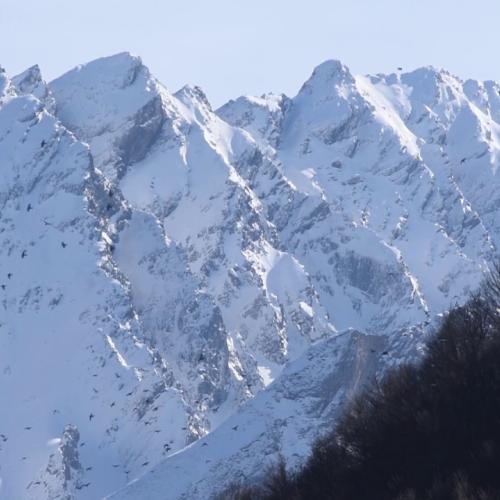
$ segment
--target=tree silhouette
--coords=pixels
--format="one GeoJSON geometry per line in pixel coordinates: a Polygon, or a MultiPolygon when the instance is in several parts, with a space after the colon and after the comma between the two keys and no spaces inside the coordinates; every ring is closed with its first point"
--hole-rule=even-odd
{"type": "Polygon", "coordinates": [[[288,474],[284,463],[280,463],[259,485],[228,490],[221,498],[231,499],[282,500],[328,499],[335,500],[485,500],[500,499],[500,267],[495,266],[479,292],[472,297],[467,304],[455,308],[447,314],[433,340],[429,343],[425,357],[418,365],[406,364],[391,370],[380,383],[376,383],[353,401],[344,412],[334,431],[317,441],[306,464],[297,472],[288,474]]]}

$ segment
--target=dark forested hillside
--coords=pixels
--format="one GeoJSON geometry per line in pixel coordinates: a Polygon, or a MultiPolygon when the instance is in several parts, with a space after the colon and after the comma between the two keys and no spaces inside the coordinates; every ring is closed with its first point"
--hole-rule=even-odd
{"type": "Polygon", "coordinates": [[[261,486],[246,488],[234,487],[224,498],[279,500],[283,499],[381,500],[454,499],[463,500],[500,498],[500,324],[500,274],[497,268],[478,293],[464,306],[455,308],[445,317],[422,362],[417,365],[404,365],[390,371],[384,379],[357,397],[346,411],[333,432],[317,442],[310,458],[303,468],[294,474],[288,474],[284,463],[268,473],[261,486]]]}

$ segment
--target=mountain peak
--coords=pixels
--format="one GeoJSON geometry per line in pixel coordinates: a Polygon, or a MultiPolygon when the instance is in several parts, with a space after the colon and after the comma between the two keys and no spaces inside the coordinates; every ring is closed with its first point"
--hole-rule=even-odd
{"type": "Polygon", "coordinates": [[[442,76],[446,75],[450,75],[450,73],[442,68],[437,67],[432,65],[426,65],[428,66],[423,66],[403,74],[403,78],[412,78],[419,81],[432,80],[440,80],[442,76]]]}
{"type": "Polygon", "coordinates": [[[91,84],[92,86],[111,85],[118,88],[125,88],[132,85],[140,72],[145,72],[149,77],[149,70],[144,66],[140,57],[132,55],[128,52],[124,52],[109,56],[100,58],[74,68],[52,82],[51,85],[56,85],[60,80],[64,80],[66,85],[71,80],[77,81],[83,84],[91,84]]]}
{"type": "Polygon", "coordinates": [[[173,95],[187,106],[191,107],[194,105],[201,105],[207,108],[212,111],[211,105],[206,95],[203,90],[199,86],[188,84],[184,86],[173,95]]]}
{"type": "Polygon", "coordinates": [[[340,60],[334,59],[329,59],[316,66],[313,72],[313,76],[323,75],[331,77],[331,76],[339,74],[349,74],[349,70],[340,60]]]}
{"type": "Polygon", "coordinates": [[[50,83],[50,89],[57,102],[57,118],[80,139],[89,144],[93,153],[95,165],[112,177],[116,174],[116,169],[110,166],[116,156],[138,160],[157,135],[163,121],[163,112],[159,86],[139,57],[124,52],[115,55],[98,59],[77,67],[50,83]]]}
{"type": "Polygon", "coordinates": [[[345,83],[349,84],[354,83],[354,79],[347,67],[338,60],[332,59],[322,63],[315,68],[311,76],[302,87],[299,93],[306,91],[309,93],[318,92],[322,93],[327,92],[333,86],[345,83]]]}
{"type": "Polygon", "coordinates": [[[55,107],[55,103],[46,83],[43,79],[39,65],[34,65],[12,78],[12,84],[17,94],[22,95],[31,94],[43,102],[47,110],[54,113],[55,107]]]}
{"type": "Polygon", "coordinates": [[[16,88],[22,93],[31,93],[34,87],[43,82],[40,67],[37,65],[33,65],[21,73],[13,77],[12,81],[16,88]]]}

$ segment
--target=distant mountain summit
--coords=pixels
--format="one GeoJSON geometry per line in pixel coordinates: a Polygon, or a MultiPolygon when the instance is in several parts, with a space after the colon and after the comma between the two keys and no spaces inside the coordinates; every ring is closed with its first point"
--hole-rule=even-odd
{"type": "Polygon", "coordinates": [[[37,65],[12,78],[0,73],[0,407],[0,498],[95,500],[114,493],[116,499],[205,499],[229,483],[257,476],[282,453],[291,465],[304,459],[314,438],[333,422],[343,404],[368,378],[401,361],[418,358],[428,327],[451,305],[462,302],[477,285],[500,244],[500,87],[494,82],[463,81],[442,70],[424,68],[408,73],[357,77],[337,60],[319,65],[294,98],[272,94],[234,99],[214,112],[201,88],[189,86],[171,94],[136,57],[124,52],[80,66],[46,84],[37,65]]]}

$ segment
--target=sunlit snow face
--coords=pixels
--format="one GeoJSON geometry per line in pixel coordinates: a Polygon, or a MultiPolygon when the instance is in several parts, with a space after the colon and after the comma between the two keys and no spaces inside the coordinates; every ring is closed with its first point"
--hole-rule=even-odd
{"type": "MultiPolygon", "coordinates": [[[[153,499],[168,490],[193,498],[192,487],[208,492],[228,475],[227,464],[240,464],[244,472],[261,470],[264,451],[272,449],[299,460],[306,455],[317,424],[333,420],[347,396],[367,377],[400,360],[416,358],[424,326],[454,301],[461,301],[481,277],[482,267],[499,242],[496,114],[500,107],[494,85],[478,84],[465,91],[460,80],[433,69],[389,76],[355,77],[338,61],[322,64],[295,98],[269,95],[236,99],[215,113],[200,90],[191,86],[171,95],[134,56],[120,54],[78,68],[47,86],[34,71],[0,85],[0,148],[2,179],[0,186],[0,287],[0,391],[10,412],[0,415],[3,488],[9,498],[21,498],[28,484],[47,481],[52,496],[78,491],[82,498],[101,498],[158,465],[158,472],[135,484],[153,499]],[[64,482],[53,471],[71,470],[72,482],[64,482]]],[[[123,495],[142,498],[134,486],[123,495]]]]}

